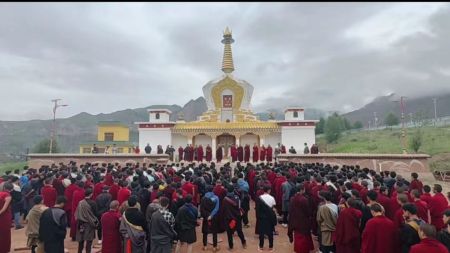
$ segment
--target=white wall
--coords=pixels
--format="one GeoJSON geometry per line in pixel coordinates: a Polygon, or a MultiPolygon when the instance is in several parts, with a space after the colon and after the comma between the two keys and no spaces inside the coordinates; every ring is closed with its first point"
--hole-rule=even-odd
{"type": "Polygon", "coordinates": [[[168,145],[172,145],[172,140],[171,129],[169,128],[141,128],[143,129],[139,129],[139,147],[141,151],[141,153],[145,153],[144,149],[148,142],[152,148],[152,154],[156,154],[157,150],[157,145],[162,145],[164,151],[167,146],[168,145]]]}
{"type": "Polygon", "coordinates": [[[266,136],[264,140],[264,144],[266,148],[269,144],[270,144],[273,149],[274,150],[277,145],[282,142],[281,139],[281,133],[277,132],[271,134],[266,136]]]}
{"type": "Polygon", "coordinates": [[[247,135],[242,135],[240,138],[240,145],[245,146],[247,144],[251,146],[249,147],[254,147],[252,146],[256,143],[258,146],[258,136],[253,134],[245,134],[247,135]]]}
{"type": "Polygon", "coordinates": [[[173,147],[177,150],[178,153],[178,149],[181,145],[184,149],[188,143],[187,137],[180,134],[176,134],[172,133],[172,143],[173,147]]]}
{"type": "Polygon", "coordinates": [[[285,113],[285,120],[288,121],[295,121],[304,120],[304,111],[298,111],[298,117],[296,118],[294,118],[293,114],[295,113],[292,111],[288,111],[286,112],[285,113]]]}
{"type": "Polygon", "coordinates": [[[149,112],[149,122],[152,123],[166,123],[170,121],[170,114],[166,112],[160,112],[160,119],[156,119],[156,113],[152,112],[149,112]]]}
{"type": "Polygon", "coordinates": [[[297,153],[303,153],[304,145],[305,141],[310,149],[311,145],[315,143],[315,128],[313,127],[282,127],[281,134],[281,142],[285,145],[287,150],[292,146],[296,149],[297,153]]]}
{"type": "MultiPolygon", "coordinates": [[[[202,145],[204,149],[208,144],[211,146],[212,146],[212,141],[210,136],[206,135],[196,135],[194,138],[194,143],[192,144],[199,146],[197,145],[202,145]]],[[[205,149],[204,152],[205,154],[205,149]]]]}

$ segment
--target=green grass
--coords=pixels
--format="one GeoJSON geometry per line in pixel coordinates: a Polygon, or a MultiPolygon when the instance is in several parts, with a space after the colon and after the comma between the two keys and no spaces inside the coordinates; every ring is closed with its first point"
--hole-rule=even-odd
{"type": "MultiPolygon", "coordinates": [[[[401,136],[401,129],[383,129],[385,130],[369,131],[364,131],[349,133],[344,133],[337,143],[333,144],[327,144],[323,136],[318,137],[319,149],[329,153],[394,153],[392,154],[402,153],[401,136]]],[[[421,128],[423,135],[423,142],[421,147],[418,152],[433,155],[450,152],[450,126],[444,127],[427,127],[421,128]]],[[[417,129],[415,128],[408,128],[406,134],[408,142],[417,129]]],[[[415,153],[409,146],[409,143],[407,143],[407,153],[415,153]]]]}
{"type": "Polygon", "coordinates": [[[20,169],[22,171],[24,166],[27,165],[27,162],[12,162],[10,163],[6,163],[0,164],[0,175],[2,175],[6,172],[4,171],[12,171],[12,172],[17,169],[20,169]]]}
{"type": "MultiPolygon", "coordinates": [[[[402,154],[401,135],[401,129],[385,129],[374,131],[364,131],[349,133],[344,133],[337,143],[331,144],[327,144],[323,135],[317,137],[317,141],[321,152],[332,153],[368,153],[377,154],[381,153],[402,154]]],[[[450,126],[443,127],[425,127],[421,128],[423,135],[422,144],[418,152],[431,155],[433,157],[429,160],[430,170],[450,170],[450,126]]],[[[418,128],[409,128],[406,133],[407,139],[407,153],[415,153],[409,146],[409,141],[418,128]]]]}

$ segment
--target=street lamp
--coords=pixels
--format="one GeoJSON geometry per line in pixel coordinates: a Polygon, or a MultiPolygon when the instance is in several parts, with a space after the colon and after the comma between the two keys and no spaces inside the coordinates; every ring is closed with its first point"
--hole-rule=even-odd
{"type": "Polygon", "coordinates": [[[49,153],[52,153],[53,144],[55,136],[56,136],[55,131],[56,133],[56,110],[58,107],[62,107],[69,106],[66,104],[61,104],[63,105],[58,104],[58,101],[62,100],[60,99],[52,99],[54,100],[50,100],[54,103],[53,112],[53,119],[51,135],[50,143],[49,148],[49,153]]]}

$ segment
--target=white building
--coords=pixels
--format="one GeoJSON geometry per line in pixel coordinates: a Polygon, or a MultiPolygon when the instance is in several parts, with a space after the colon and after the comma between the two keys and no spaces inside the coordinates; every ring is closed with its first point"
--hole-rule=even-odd
{"type": "MultiPolygon", "coordinates": [[[[223,35],[224,53],[222,67],[223,75],[219,78],[208,82],[203,88],[208,110],[194,122],[170,121],[170,116],[172,112],[166,109],[149,109],[149,122],[136,122],[139,130],[139,146],[142,151],[148,143],[153,147],[161,144],[164,149],[167,145],[171,145],[176,149],[181,146],[192,145],[212,146],[213,156],[219,144],[224,148],[225,158],[228,156],[231,145],[247,145],[270,146],[274,148],[279,144],[284,144],[288,150],[292,145],[297,151],[303,150],[304,142],[310,146],[315,143],[315,125],[318,120],[304,120],[304,109],[299,107],[285,108],[285,120],[280,121],[270,120],[261,122],[251,109],[251,100],[254,88],[251,84],[233,76],[234,67],[231,46],[234,41],[230,30],[227,27],[223,35]]],[[[157,152],[154,147],[152,152],[157,152]]]]}

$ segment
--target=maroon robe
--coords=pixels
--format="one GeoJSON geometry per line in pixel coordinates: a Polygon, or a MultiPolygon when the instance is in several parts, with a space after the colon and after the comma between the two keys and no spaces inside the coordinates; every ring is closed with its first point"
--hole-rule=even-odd
{"type": "Polygon", "coordinates": [[[418,190],[421,195],[423,190],[423,185],[421,181],[416,179],[415,179],[413,180],[412,180],[409,187],[410,191],[414,190],[414,189],[418,190]]]}
{"type": "Polygon", "coordinates": [[[80,201],[82,201],[85,197],[85,189],[84,189],[78,188],[80,189],[75,190],[73,194],[72,201],[72,205],[71,224],[72,224],[70,228],[70,237],[74,238],[76,235],[76,233],[77,229],[75,216],[76,210],[80,201]]]}
{"type": "Polygon", "coordinates": [[[381,204],[379,205],[382,205],[385,211],[385,216],[392,220],[394,219],[395,213],[395,212],[392,207],[391,200],[385,195],[381,193],[379,193],[377,197],[377,202],[381,204]]]}
{"type": "Polygon", "coordinates": [[[244,149],[244,162],[249,162],[250,160],[250,149],[249,145],[246,145],[244,149]]]}
{"type": "Polygon", "coordinates": [[[107,253],[105,252],[112,253],[121,253],[122,246],[121,244],[122,240],[121,239],[121,235],[119,231],[120,225],[120,220],[121,216],[119,212],[110,210],[102,215],[101,220],[102,232],[103,230],[102,237],[102,247],[101,251],[107,253]]]}
{"type": "Polygon", "coordinates": [[[420,199],[427,203],[428,205],[429,208],[430,206],[430,205],[432,197],[430,193],[423,193],[420,197],[420,199]]]}
{"type": "Polygon", "coordinates": [[[208,145],[206,148],[206,160],[207,162],[211,162],[212,158],[212,148],[208,145]]]}
{"type": "Polygon", "coordinates": [[[283,196],[282,188],[282,184],[287,181],[286,177],[282,176],[277,176],[274,181],[273,188],[274,195],[276,203],[276,209],[280,215],[282,212],[282,194],[283,196]]]}
{"type": "Polygon", "coordinates": [[[237,149],[235,145],[233,145],[232,147],[231,145],[230,151],[232,159],[232,162],[236,162],[237,160],[237,149]]]}
{"type": "Polygon", "coordinates": [[[122,187],[118,192],[117,199],[119,203],[119,205],[122,205],[122,203],[128,200],[131,195],[131,191],[126,187],[122,187]]]}
{"type": "Polygon", "coordinates": [[[267,162],[272,162],[273,154],[273,150],[271,146],[269,146],[268,148],[267,146],[266,152],[267,162]]]}
{"type": "MultiPolygon", "coordinates": [[[[11,200],[10,204],[2,214],[0,214],[0,253],[5,253],[10,252],[11,248],[11,223],[12,217],[11,204],[12,200],[11,200]]],[[[1,210],[4,206],[6,201],[6,198],[11,197],[10,193],[5,191],[1,192],[0,193],[0,208],[1,210]]],[[[11,251],[12,252],[15,250],[11,251]]]]}
{"type": "Polygon", "coordinates": [[[350,207],[340,212],[337,221],[335,235],[336,233],[336,253],[360,253],[361,243],[361,238],[360,234],[359,225],[362,215],[362,212],[354,208],[350,207]]]}
{"type": "Polygon", "coordinates": [[[100,183],[95,184],[93,192],[93,197],[91,198],[95,200],[97,196],[101,193],[102,193],[103,187],[105,184],[102,182],[98,182],[100,183]]]}
{"type": "Polygon", "coordinates": [[[311,235],[311,221],[313,213],[312,207],[309,202],[307,198],[303,195],[299,194],[295,194],[290,200],[289,209],[289,214],[296,214],[289,217],[288,228],[288,236],[292,236],[294,241],[294,249],[295,253],[308,253],[315,248],[314,247],[311,235]]]}
{"type": "Polygon", "coordinates": [[[420,200],[415,200],[414,203],[416,205],[417,209],[417,213],[418,217],[428,223],[429,223],[428,210],[429,210],[428,205],[426,202],[419,199],[420,200]]]}
{"type": "Polygon", "coordinates": [[[223,152],[222,147],[218,147],[220,148],[217,148],[216,153],[216,159],[219,164],[223,158],[223,152]]]}
{"type": "Polygon", "coordinates": [[[403,217],[403,213],[404,213],[402,208],[401,208],[397,210],[394,216],[394,217],[393,221],[395,226],[399,229],[400,229],[405,222],[403,217]]]}
{"type": "Polygon", "coordinates": [[[203,149],[202,145],[199,145],[198,149],[197,147],[197,160],[198,162],[202,162],[203,160],[203,149]]]}
{"type": "Polygon", "coordinates": [[[179,161],[182,161],[183,159],[183,155],[184,151],[183,147],[180,146],[178,149],[179,161]]]}
{"type": "Polygon", "coordinates": [[[443,216],[444,212],[447,208],[448,204],[447,200],[443,194],[441,193],[436,193],[431,199],[429,207],[430,208],[431,224],[435,226],[437,231],[440,231],[441,229],[445,227],[445,226],[443,222],[443,216]]]}
{"type": "Polygon", "coordinates": [[[420,243],[413,245],[410,249],[409,253],[448,253],[448,251],[446,247],[440,242],[435,239],[431,238],[423,238],[420,243]]]}
{"type": "Polygon", "coordinates": [[[249,172],[248,173],[249,194],[254,201],[255,197],[255,185],[256,170],[255,172],[254,168],[250,168],[249,172]]]}
{"type": "Polygon", "coordinates": [[[110,195],[111,193],[112,199],[113,200],[117,200],[118,192],[120,188],[117,184],[113,183],[115,184],[112,184],[110,189],[109,190],[110,195]]]}
{"type": "Polygon", "coordinates": [[[244,154],[242,145],[241,147],[240,145],[237,149],[237,154],[239,163],[240,162],[242,162],[244,157],[243,156],[244,154]]]}
{"type": "Polygon", "coordinates": [[[45,205],[48,207],[53,207],[55,204],[57,196],[57,192],[55,188],[51,185],[45,185],[41,190],[41,194],[43,198],[44,205],[45,205]]]}
{"type": "Polygon", "coordinates": [[[397,253],[398,246],[397,242],[399,239],[398,231],[394,224],[391,220],[384,216],[377,216],[372,218],[367,222],[364,230],[362,234],[362,242],[361,253],[397,253]]]}
{"type": "Polygon", "coordinates": [[[66,212],[69,225],[71,226],[71,222],[72,206],[73,194],[75,190],[79,189],[79,188],[76,184],[72,183],[65,189],[65,193],[64,194],[66,198],[66,205],[65,203],[64,209],[66,212]]]}
{"type": "Polygon", "coordinates": [[[260,159],[261,161],[265,161],[266,159],[266,150],[264,146],[264,144],[260,149],[260,159]]]}
{"type": "Polygon", "coordinates": [[[254,145],[253,148],[252,156],[252,160],[254,163],[258,162],[259,154],[259,150],[258,146],[254,145]]]}
{"type": "Polygon", "coordinates": [[[191,146],[189,148],[189,162],[193,162],[194,158],[194,148],[195,147],[191,146]]]}

